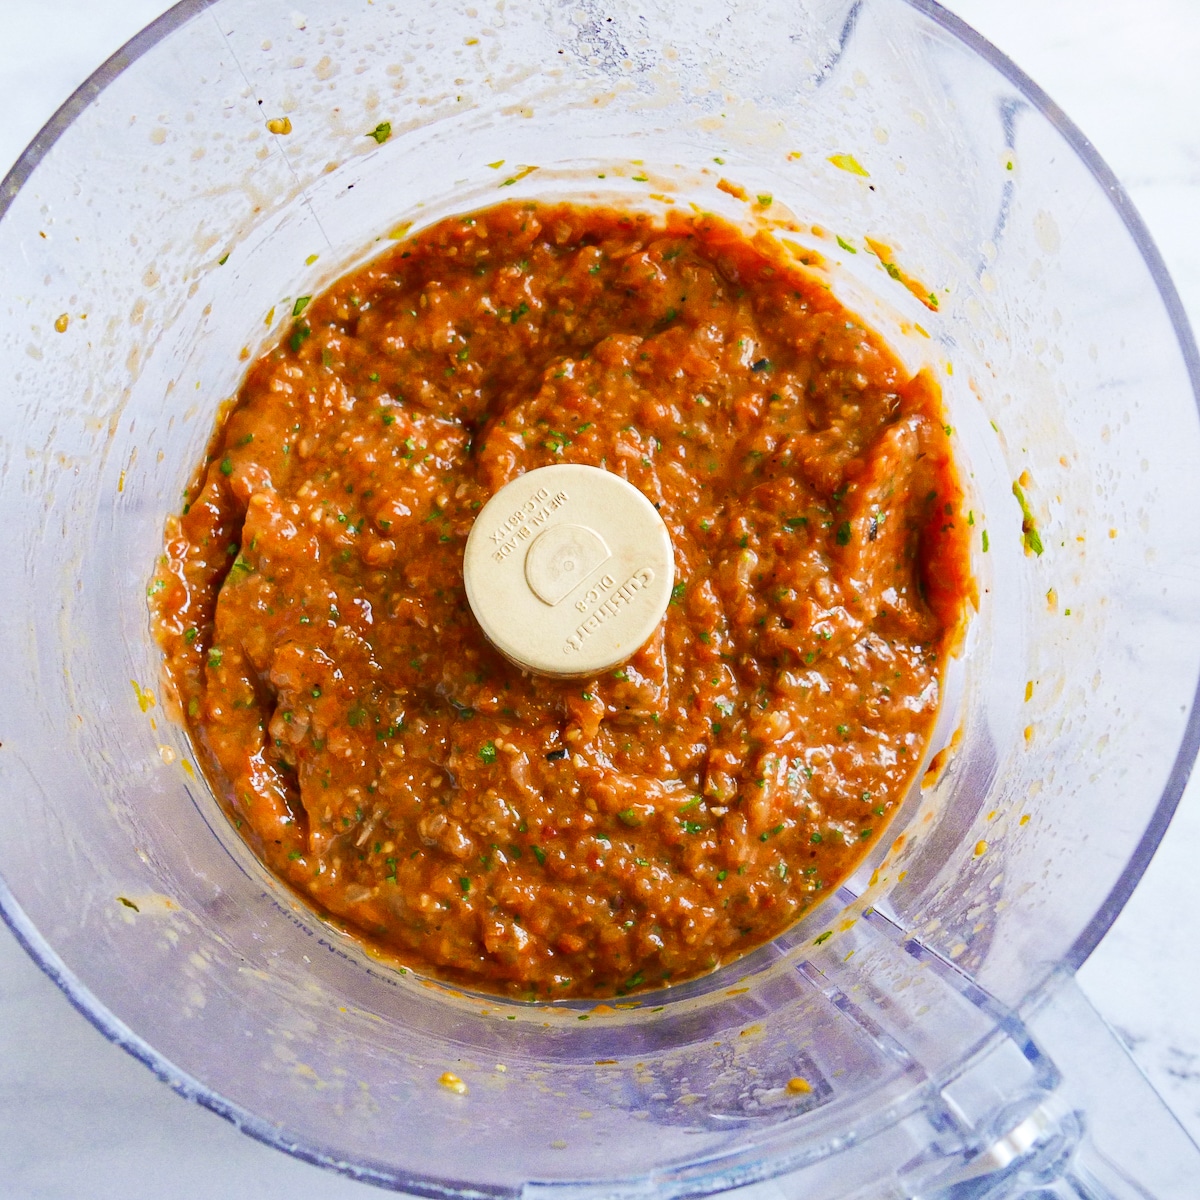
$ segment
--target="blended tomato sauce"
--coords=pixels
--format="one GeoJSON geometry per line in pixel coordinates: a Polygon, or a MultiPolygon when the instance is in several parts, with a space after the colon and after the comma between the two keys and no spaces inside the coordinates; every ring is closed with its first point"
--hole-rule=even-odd
{"type": "Polygon", "coordinates": [[[939,706],[944,668],[973,595],[961,501],[937,387],[924,373],[911,377],[885,345],[770,239],[748,237],[714,216],[653,217],[610,209],[519,202],[439,222],[295,309],[291,331],[252,367],[167,535],[155,599],[155,626],[198,753],[231,818],[268,867],[344,928],[410,968],[457,984],[529,998],[608,996],[672,984],[711,970],[775,936],[828,894],[879,838],[917,771],[939,706]],[[527,470],[563,461],[599,466],[623,476],[655,504],[673,539],[677,586],[658,632],[624,665],[593,680],[554,680],[525,674],[489,646],[469,611],[462,576],[463,546],[477,511],[501,486],[527,470]]]}

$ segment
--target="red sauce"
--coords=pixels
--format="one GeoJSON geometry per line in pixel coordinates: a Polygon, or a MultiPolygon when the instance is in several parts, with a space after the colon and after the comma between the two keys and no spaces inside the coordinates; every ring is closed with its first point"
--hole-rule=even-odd
{"type": "Polygon", "coordinates": [[[166,540],[155,627],[199,754],[226,809],[265,864],[339,924],[414,969],[460,984],[527,997],[604,996],[672,984],[712,969],[777,935],[830,892],[878,839],[914,777],[937,713],[944,668],[972,594],[958,485],[937,389],[925,374],[911,377],[878,337],[764,238],[753,241],[714,217],[653,218],[607,209],[515,203],[440,222],[334,285],[299,313],[289,334],[252,367],[166,540]],[[476,512],[509,479],[558,461],[599,465],[628,479],[656,504],[673,538],[678,586],[659,630],[624,666],[593,680],[555,681],[522,674],[483,639],[464,598],[461,553],[476,512]]]}

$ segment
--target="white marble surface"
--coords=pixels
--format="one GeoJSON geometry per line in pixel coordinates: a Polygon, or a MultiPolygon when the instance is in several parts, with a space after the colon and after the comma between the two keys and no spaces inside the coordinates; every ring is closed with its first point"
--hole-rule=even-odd
{"type": "MultiPolygon", "coordinates": [[[[0,1200],[239,1200],[338,1200],[379,1195],[373,1189],[320,1171],[253,1142],[207,1111],[182,1101],[92,1028],[27,958],[0,924],[0,1200]]],[[[1018,62],[1085,131],[1125,184],[1164,254],[1194,325],[1200,325],[1200,68],[1200,0],[952,0],[950,7],[1018,62]]],[[[1079,975],[1092,1002],[1120,1030],[1136,1059],[1194,1138],[1200,1139],[1200,910],[1193,900],[1200,847],[1200,781],[1194,778],[1155,860],[1115,926],[1079,975]]],[[[5,170],[44,121],[94,67],[166,7],[161,0],[0,0],[0,171],[5,170]]]]}

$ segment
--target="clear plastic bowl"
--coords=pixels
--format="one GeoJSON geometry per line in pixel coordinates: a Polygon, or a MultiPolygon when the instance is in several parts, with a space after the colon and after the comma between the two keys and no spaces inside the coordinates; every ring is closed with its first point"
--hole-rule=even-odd
{"type": "Polygon", "coordinates": [[[1196,692],[1200,669],[1200,445],[1197,351],[1164,268],[1130,202],[1085,140],[1027,78],[957,20],[926,0],[483,5],[434,2],[324,6],[306,19],[275,0],[186,0],[143,33],[80,90],[31,145],[0,190],[0,360],[9,389],[0,419],[0,636],[7,672],[0,698],[0,906],[20,939],[88,1017],[178,1089],[285,1151],[371,1181],[424,1194],[655,1196],[703,1194],[786,1173],[804,1196],[1190,1196],[1200,1158],[1079,995],[1071,977],[1125,902],[1167,824],[1197,750],[1196,692]],[[262,869],[221,816],[161,695],[144,594],[164,526],[250,353],[277,334],[296,295],[312,293],[404,225],[508,197],[565,194],[747,211],[715,186],[723,176],[786,209],[837,265],[837,289],[893,338],[904,357],[939,370],[971,489],[982,604],[944,709],[938,744],[962,737],[937,785],[914,792],[880,852],[825,906],[771,946],[704,980],[611,1011],[528,1006],[452,993],[381,966],[310,913],[262,869]],[[881,239],[942,301],[930,314],[866,251],[863,236],[881,239]],[[1045,553],[1026,554],[1013,482],[1024,476],[1045,553]],[[447,1069],[467,1082],[466,1096],[437,1084],[447,1069]],[[841,236],[857,253],[808,232],[814,223],[841,236]]]}

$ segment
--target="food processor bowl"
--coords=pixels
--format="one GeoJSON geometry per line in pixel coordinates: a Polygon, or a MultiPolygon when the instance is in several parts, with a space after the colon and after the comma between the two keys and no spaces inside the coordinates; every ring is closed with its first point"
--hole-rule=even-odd
{"type": "Polygon", "coordinates": [[[26,947],[92,1022],[178,1089],[286,1152],[387,1187],[425,1195],[622,1197],[703,1195],[787,1175],[787,1192],[811,1197],[1190,1196],[1200,1157],[1078,991],[1072,975],[1122,907],[1168,823],[1196,754],[1200,629],[1200,432],[1197,351],[1163,264],[1125,194],[1082,136],[1022,72],[930,0],[733,0],[541,3],[339,0],[302,14],[281,0],[184,0],[108,62],[38,135],[0,189],[0,360],[10,387],[0,419],[0,639],[7,667],[0,703],[0,909],[26,947]],[[749,227],[769,228],[917,366],[937,373],[968,485],[980,608],[948,680],[933,760],[879,848],[835,895],[774,943],[698,982],[612,1004],[529,1005],[455,991],[383,963],[317,916],[265,871],[221,813],[163,688],[145,597],[164,529],[248,360],[286,329],[294,304],[416,226],[502,199],[552,196],[718,212],[749,227]]]}

